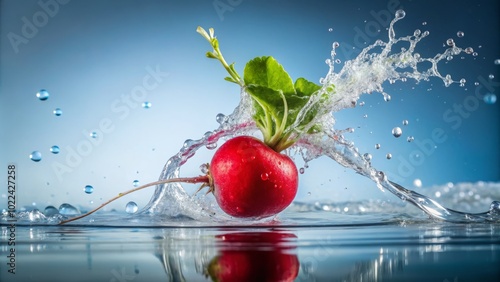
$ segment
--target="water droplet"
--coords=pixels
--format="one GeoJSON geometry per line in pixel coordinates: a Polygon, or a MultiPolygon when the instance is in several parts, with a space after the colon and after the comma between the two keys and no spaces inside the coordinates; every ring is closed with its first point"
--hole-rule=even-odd
{"type": "Polygon", "coordinates": [[[50,217],[55,215],[59,213],[59,210],[53,206],[50,205],[48,206],[44,209],[44,212],[45,216],[50,217]]]}
{"type": "Polygon", "coordinates": [[[32,161],[37,162],[41,161],[42,157],[42,154],[38,151],[33,151],[29,156],[32,161]]]}
{"type": "Polygon", "coordinates": [[[261,179],[264,181],[268,180],[269,178],[269,177],[268,173],[262,173],[261,175],[261,179]]]}
{"type": "Polygon", "coordinates": [[[384,101],[389,102],[391,100],[391,96],[389,94],[385,93],[384,94],[384,101]]]}
{"type": "Polygon", "coordinates": [[[406,15],[404,10],[400,9],[401,10],[397,10],[395,14],[395,18],[397,19],[401,19],[405,17],[405,15],[406,15]]]}
{"type": "Polygon", "coordinates": [[[402,135],[402,131],[400,127],[394,127],[392,130],[392,135],[397,138],[398,138],[402,135]]]}
{"type": "Polygon", "coordinates": [[[341,62],[341,60],[339,59],[335,59],[335,63],[338,64],[342,63],[341,62]]]}
{"type": "Polygon", "coordinates": [[[310,196],[311,196],[311,192],[308,192],[307,195],[310,196]]]}
{"type": "Polygon", "coordinates": [[[152,105],[151,102],[145,101],[147,102],[143,102],[142,105],[142,106],[144,109],[148,109],[151,108],[152,105]]]}
{"type": "Polygon", "coordinates": [[[60,148],[56,145],[55,145],[51,147],[50,150],[53,154],[58,154],[60,152],[60,148]]]}
{"type": "Polygon", "coordinates": [[[472,56],[476,57],[474,56],[478,56],[478,53],[477,52],[473,52],[472,55],[472,56]]]}
{"type": "Polygon", "coordinates": [[[487,93],[483,98],[484,102],[488,104],[495,104],[497,99],[496,95],[493,93],[487,93]]]}
{"type": "Polygon", "coordinates": [[[414,141],[414,137],[412,136],[408,136],[407,138],[407,142],[413,142],[414,141]]]}
{"type": "Polygon", "coordinates": [[[98,134],[97,136],[97,132],[92,132],[89,134],[91,138],[97,138],[98,134]]]}
{"type": "Polygon", "coordinates": [[[427,25],[427,22],[423,21],[425,22],[422,22],[423,27],[424,26],[427,25]]]}
{"type": "Polygon", "coordinates": [[[372,159],[372,155],[368,153],[365,153],[363,156],[363,157],[366,161],[370,161],[372,159]]]}
{"type": "Polygon", "coordinates": [[[500,214],[500,201],[493,201],[490,206],[490,212],[493,213],[500,214]]]}
{"type": "Polygon", "coordinates": [[[339,47],[341,45],[337,42],[333,42],[332,45],[332,46],[334,49],[339,47]]]}
{"type": "Polygon", "coordinates": [[[381,145],[377,143],[376,145],[375,143],[375,148],[378,149],[382,148],[381,147],[381,145]]]}
{"type": "Polygon", "coordinates": [[[464,36],[464,32],[462,31],[458,31],[457,33],[457,37],[463,37],[464,36]]]}
{"type": "Polygon", "coordinates": [[[479,82],[475,82],[474,84],[475,86],[479,86],[481,84],[479,82]]]}
{"type": "Polygon", "coordinates": [[[203,174],[207,174],[209,171],[209,165],[207,163],[200,165],[199,170],[200,168],[200,170],[203,174]]]}
{"type": "Polygon", "coordinates": [[[84,190],[85,193],[90,194],[94,191],[94,190],[93,186],[89,185],[86,185],[83,190],[84,190]]]}
{"type": "Polygon", "coordinates": [[[134,187],[138,187],[140,182],[138,181],[140,180],[133,180],[132,184],[134,187]]]}
{"type": "Polygon", "coordinates": [[[224,114],[220,113],[216,115],[216,121],[220,124],[224,123],[226,119],[226,116],[224,114]]]}
{"type": "Polygon", "coordinates": [[[328,31],[331,32],[333,31],[333,28],[329,28],[328,31]]]}
{"type": "Polygon", "coordinates": [[[468,47],[464,50],[465,52],[465,53],[470,55],[470,53],[471,55],[474,51],[472,47],[468,47]]]}
{"type": "Polygon", "coordinates": [[[392,158],[392,154],[391,153],[387,153],[386,156],[387,159],[391,159],[392,158]]]}
{"type": "Polygon", "coordinates": [[[62,215],[76,215],[80,214],[80,211],[75,207],[69,204],[65,203],[63,203],[59,208],[59,213],[62,215]]]}
{"type": "Polygon", "coordinates": [[[126,204],[125,211],[130,214],[136,213],[138,211],[138,207],[136,203],[132,201],[131,201],[126,204]]]}
{"type": "Polygon", "coordinates": [[[39,100],[44,101],[48,99],[49,97],[50,96],[48,91],[44,89],[42,89],[36,93],[36,96],[39,100]]]}
{"type": "Polygon", "coordinates": [[[53,114],[56,116],[61,116],[62,114],[62,110],[59,108],[57,108],[53,110],[53,114]]]}
{"type": "Polygon", "coordinates": [[[463,77],[462,80],[461,78],[459,82],[461,87],[465,86],[466,81],[463,77]]]}
{"type": "Polygon", "coordinates": [[[488,77],[490,79],[494,79],[495,76],[493,74],[489,74],[488,77]]]}
{"type": "Polygon", "coordinates": [[[408,120],[404,120],[403,119],[402,124],[406,126],[407,124],[408,126],[409,122],[408,120]]]}
{"type": "Polygon", "coordinates": [[[300,168],[299,171],[300,174],[304,174],[305,170],[304,168],[300,168]]]}
{"type": "Polygon", "coordinates": [[[359,104],[359,106],[364,106],[365,104],[364,100],[363,102],[362,100],[359,104]]]}
{"type": "Polygon", "coordinates": [[[450,39],[447,39],[446,44],[449,46],[454,46],[455,44],[453,39],[452,38],[448,38],[450,39]]]}
{"type": "Polygon", "coordinates": [[[210,150],[212,150],[216,148],[217,148],[217,143],[215,142],[211,143],[206,144],[206,145],[205,147],[210,150]]]}
{"type": "Polygon", "coordinates": [[[420,29],[416,29],[414,32],[414,36],[416,37],[420,35],[421,34],[421,30],[420,29]]]}
{"type": "Polygon", "coordinates": [[[413,185],[416,187],[420,188],[422,185],[422,181],[420,179],[416,179],[413,181],[413,185]]]}
{"type": "Polygon", "coordinates": [[[366,114],[362,116],[364,117],[362,118],[367,118],[369,116],[366,114]]]}
{"type": "Polygon", "coordinates": [[[495,65],[500,65],[500,59],[495,59],[494,62],[495,65]]]}

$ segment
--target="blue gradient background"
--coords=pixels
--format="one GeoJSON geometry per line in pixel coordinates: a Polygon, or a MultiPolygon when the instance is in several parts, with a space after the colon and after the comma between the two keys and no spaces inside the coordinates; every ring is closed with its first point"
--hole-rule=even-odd
{"type": "MultiPolygon", "coordinates": [[[[363,96],[364,106],[335,113],[338,129],[353,127],[355,132],[345,136],[356,144],[360,151],[372,154],[374,167],[385,171],[398,182],[412,189],[414,179],[421,179],[424,188],[415,188],[425,194],[425,187],[449,183],[500,180],[499,135],[500,102],[490,105],[474,97],[474,93],[498,92],[500,67],[492,62],[499,57],[499,5],[497,1],[267,1],[193,1],[72,1],[58,5],[58,11],[24,43],[14,46],[9,38],[14,33],[22,37],[23,16],[33,24],[33,17],[44,11],[36,1],[2,0],[0,4],[0,131],[1,137],[0,162],[5,169],[9,162],[18,166],[18,204],[42,209],[49,204],[56,206],[66,202],[86,207],[94,206],[121,191],[132,187],[132,181],[137,179],[143,183],[156,180],[168,158],[176,153],[186,139],[198,139],[207,131],[217,128],[215,117],[218,113],[230,114],[239,101],[238,87],[224,81],[225,71],[215,61],[204,58],[209,44],[195,32],[197,26],[214,27],[225,56],[241,72],[246,62],[256,56],[273,55],[294,78],[302,76],[315,82],[325,75],[332,42],[341,42],[337,57],[343,62],[354,57],[362,48],[378,39],[386,40],[387,13],[397,7],[406,10],[406,17],[396,25],[396,35],[410,35],[415,29],[430,30],[430,35],[420,43],[417,49],[423,56],[432,56],[444,50],[444,42],[451,37],[462,47],[471,46],[480,54],[476,57],[468,56],[439,64],[442,74],[450,73],[455,80],[466,78],[466,87],[454,85],[447,88],[437,79],[416,84],[412,81],[385,86],[393,99],[387,103],[379,93],[363,96]],[[160,70],[164,75],[140,101],[122,102],[122,96],[130,96],[134,88],[142,85],[148,68],[160,70]],[[89,141],[88,133],[97,129],[103,120],[110,122],[111,131],[102,134],[78,161],[67,163],[72,150],[89,141]],[[429,143],[436,128],[447,134],[444,142],[429,143]],[[52,94],[47,101],[39,101],[34,94],[43,87],[52,94]],[[27,157],[35,149],[43,154],[43,160],[37,163],[27,157]],[[394,138],[390,132],[395,125],[404,129],[402,138],[394,138]],[[453,106],[465,104],[474,110],[459,114],[453,106]],[[63,164],[69,169],[58,178],[53,167],[63,164]],[[84,194],[83,187],[89,184],[94,186],[94,194],[84,194]],[[55,117],[51,112],[57,106],[63,110],[63,116],[55,117]],[[55,156],[48,149],[57,144],[62,152],[55,156]],[[213,3],[225,3],[227,10],[217,10],[213,3]],[[151,109],[141,108],[142,101],[151,101],[151,109]],[[408,135],[415,136],[415,142],[405,142],[408,135]],[[465,33],[464,38],[457,38],[457,30],[465,33]],[[400,124],[405,118],[410,122],[406,127],[400,124]],[[381,143],[382,149],[374,150],[375,143],[381,143]],[[392,153],[392,160],[385,159],[385,153],[392,153]],[[496,77],[488,81],[489,73],[496,77]]],[[[393,197],[379,191],[372,182],[327,159],[321,158],[310,163],[306,173],[302,175],[298,200],[356,200],[393,197]]],[[[181,171],[186,177],[200,174],[198,165],[209,160],[213,151],[203,150],[181,171]]],[[[117,202],[114,207],[121,209],[131,198],[144,207],[153,192],[152,188],[117,202]]],[[[2,189],[0,207],[6,207],[6,187],[2,189]]]]}

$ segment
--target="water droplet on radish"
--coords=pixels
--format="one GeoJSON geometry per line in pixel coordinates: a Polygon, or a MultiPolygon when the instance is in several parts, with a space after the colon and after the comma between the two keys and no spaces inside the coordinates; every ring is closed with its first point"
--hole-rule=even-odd
{"type": "Polygon", "coordinates": [[[265,181],[269,179],[269,177],[268,173],[262,173],[261,175],[261,179],[265,181]]]}

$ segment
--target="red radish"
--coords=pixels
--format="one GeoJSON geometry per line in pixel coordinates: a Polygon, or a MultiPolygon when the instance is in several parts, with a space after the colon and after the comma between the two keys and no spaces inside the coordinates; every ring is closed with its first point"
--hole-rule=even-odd
{"type": "Polygon", "coordinates": [[[298,274],[299,270],[299,261],[296,255],[288,250],[294,247],[291,247],[285,243],[291,239],[296,238],[293,234],[274,232],[251,232],[247,233],[235,233],[217,236],[223,245],[219,254],[210,261],[206,271],[213,281],[236,281],[240,282],[251,281],[294,281],[298,274]]]}
{"type": "Polygon", "coordinates": [[[288,156],[278,153],[256,138],[247,136],[240,136],[229,140],[218,149],[213,157],[209,168],[213,183],[213,192],[218,203],[222,210],[228,214],[237,217],[268,217],[277,214],[286,208],[293,200],[297,192],[298,184],[298,172],[294,163],[288,156]]]}

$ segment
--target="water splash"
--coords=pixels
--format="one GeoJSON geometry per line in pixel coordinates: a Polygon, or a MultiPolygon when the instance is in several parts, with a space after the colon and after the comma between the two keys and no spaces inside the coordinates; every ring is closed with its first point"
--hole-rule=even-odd
{"type": "MultiPolygon", "coordinates": [[[[445,208],[435,200],[405,188],[387,179],[385,173],[372,167],[369,158],[358,152],[353,143],[345,139],[342,131],[334,129],[335,120],[332,113],[351,107],[355,104],[362,94],[376,92],[381,93],[386,101],[390,100],[390,95],[384,91],[383,84],[386,80],[390,83],[412,79],[416,82],[427,81],[432,77],[440,78],[446,87],[452,84],[465,84],[465,80],[454,81],[450,74],[441,74],[438,68],[438,63],[443,60],[450,60],[463,53],[475,56],[474,50],[470,47],[463,49],[457,46],[452,38],[447,40],[448,47],[442,52],[426,59],[414,50],[417,44],[428,35],[428,31],[415,30],[412,35],[397,37],[394,28],[395,23],[405,17],[404,10],[398,10],[389,26],[387,42],[379,40],[364,49],[355,59],[346,61],[339,72],[335,72],[336,50],[340,45],[336,42],[332,44],[331,59],[326,60],[329,70],[326,76],[320,80],[322,87],[310,100],[297,117],[295,124],[300,124],[310,109],[318,110],[318,115],[303,131],[307,131],[314,125],[321,125],[322,133],[301,135],[299,141],[286,152],[299,152],[306,163],[321,156],[327,156],[347,168],[353,169],[359,174],[372,179],[381,190],[387,190],[399,198],[416,206],[433,218],[454,222],[477,222],[500,221],[496,201],[490,206],[494,207],[483,213],[466,213],[445,208]],[[396,51],[392,47],[400,42],[406,42],[409,46],[396,51]],[[431,66],[426,69],[423,64],[431,66]]],[[[251,101],[248,95],[242,90],[240,103],[231,115],[227,116],[220,114],[216,117],[221,126],[197,140],[186,140],[179,153],[169,159],[160,175],[160,179],[167,179],[179,177],[180,169],[185,162],[195,154],[197,150],[210,144],[215,144],[222,138],[253,134],[258,130],[251,118],[251,101]]],[[[149,203],[142,212],[175,216],[181,215],[200,220],[225,220],[230,218],[222,212],[215,203],[207,198],[201,199],[188,195],[180,184],[157,185],[155,193],[149,203]]]]}

